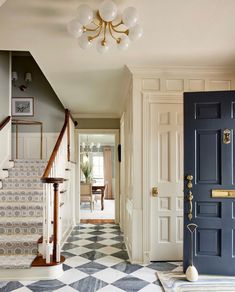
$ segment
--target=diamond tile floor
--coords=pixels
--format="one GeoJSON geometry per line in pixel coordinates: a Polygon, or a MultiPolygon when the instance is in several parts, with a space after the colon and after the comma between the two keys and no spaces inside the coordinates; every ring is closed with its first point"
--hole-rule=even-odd
{"type": "Polygon", "coordinates": [[[179,269],[180,263],[176,262],[159,262],[146,265],[131,264],[128,260],[128,255],[123,241],[123,237],[118,225],[112,224],[104,224],[100,225],[88,224],[80,224],[74,228],[63,247],[63,255],[67,258],[63,266],[64,273],[61,277],[54,280],[40,281],[20,281],[0,282],[0,292],[14,291],[23,292],[31,291],[38,292],[47,291],[70,292],[74,291],[85,292],[93,292],[97,291],[102,292],[134,292],[138,291],[145,292],[162,292],[163,290],[160,283],[157,278],[156,270],[167,271],[179,269]]]}

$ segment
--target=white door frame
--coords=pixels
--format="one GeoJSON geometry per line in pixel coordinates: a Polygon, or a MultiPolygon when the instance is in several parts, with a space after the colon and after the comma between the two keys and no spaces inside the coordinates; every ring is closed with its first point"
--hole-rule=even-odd
{"type": "Polygon", "coordinates": [[[152,186],[150,184],[149,156],[150,152],[149,146],[150,136],[150,127],[149,112],[151,104],[156,104],[179,103],[183,103],[183,95],[179,93],[175,93],[169,94],[170,93],[163,94],[165,93],[147,92],[142,93],[143,109],[143,154],[142,159],[143,159],[142,163],[143,167],[143,201],[143,257],[144,263],[150,263],[151,239],[151,202],[150,204],[151,196],[151,190],[152,186]]]}
{"type": "MultiPolygon", "coordinates": [[[[115,146],[116,150],[118,149],[118,145],[120,140],[119,135],[120,132],[119,129],[76,129],[76,136],[75,134],[76,140],[76,150],[78,157],[77,156],[78,166],[80,166],[80,148],[79,150],[80,140],[79,135],[82,134],[90,134],[88,135],[97,134],[110,134],[115,136],[115,146]]],[[[116,193],[115,200],[115,223],[119,225],[120,217],[120,179],[119,181],[120,174],[120,170],[118,158],[118,151],[116,151],[115,154],[115,195],[116,193]]],[[[80,222],[80,204],[78,204],[77,209],[77,215],[76,217],[79,224],[80,222]]],[[[77,194],[78,198],[77,202],[80,202],[80,182],[77,187],[77,194]]],[[[78,181],[79,183],[80,181],[80,170],[79,172],[80,167],[78,167],[77,175],[78,181]]]]}

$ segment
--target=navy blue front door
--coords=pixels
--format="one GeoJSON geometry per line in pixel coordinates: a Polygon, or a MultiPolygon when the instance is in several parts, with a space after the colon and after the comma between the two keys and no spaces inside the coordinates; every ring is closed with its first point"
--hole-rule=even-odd
{"type": "Polygon", "coordinates": [[[235,171],[235,139],[234,135],[235,127],[235,91],[227,92],[209,92],[185,93],[184,98],[184,170],[185,177],[184,194],[184,270],[188,267],[190,254],[190,235],[186,226],[190,223],[194,223],[198,225],[194,238],[194,264],[200,273],[205,274],[235,275],[235,196],[235,171]]]}

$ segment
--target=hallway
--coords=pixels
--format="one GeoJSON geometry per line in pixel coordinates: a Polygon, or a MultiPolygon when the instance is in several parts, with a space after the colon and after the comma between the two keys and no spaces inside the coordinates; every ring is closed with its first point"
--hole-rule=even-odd
{"type": "Polygon", "coordinates": [[[0,282],[0,291],[8,292],[11,291],[24,292],[31,291],[38,292],[47,291],[70,292],[74,291],[87,292],[92,292],[96,291],[103,292],[120,292],[124,291],[131,292],[139,291],[146,292],[157,292],[163,291],[156,275],[156,270],[172,270],[178,268],[178,263],[153,263],[147,266],[135,265],[131,265],[128,261],[128,256],[119,226],[114,224],[104,224],[100,225],[88,224],[81,224],[75,227],[67,241],[63,247],[63,254],[66,258],[64,265],[64,275],[58,279],[43,281],[24,281],[0,282]]]}

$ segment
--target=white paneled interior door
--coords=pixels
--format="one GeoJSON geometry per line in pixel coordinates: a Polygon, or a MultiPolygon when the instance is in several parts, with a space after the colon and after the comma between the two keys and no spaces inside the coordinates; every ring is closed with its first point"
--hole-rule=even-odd
{"type": "Polygon", "coordinates": [[[149,133],[150,137],[149,150],[149,161],[150,179],[149,177],[150,188],[154,187],[158,187],[158,195],[155,197],[151,196],[150,210],[151,210],[150,236],[151,240],[150,247],[150,261],[182,260],[183,248],[183,105],[180,103],[169,103],[165,104],[159,103],[149,103],[150,124],[149,133]]]}

